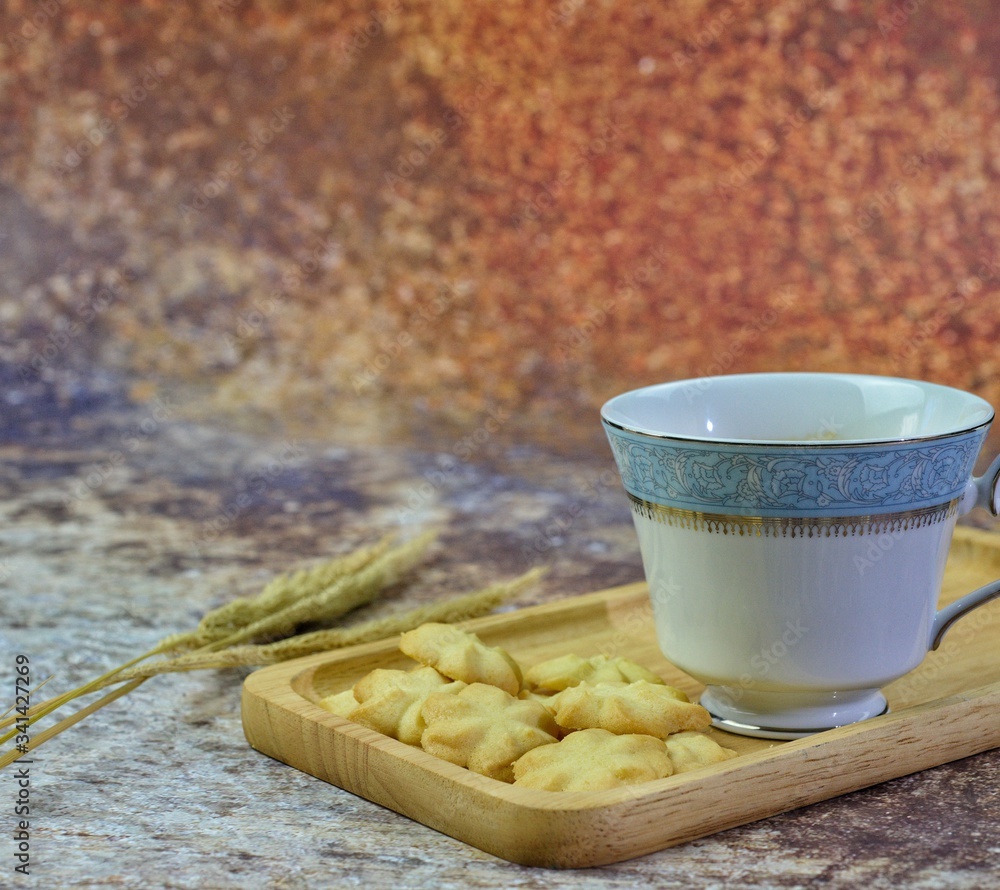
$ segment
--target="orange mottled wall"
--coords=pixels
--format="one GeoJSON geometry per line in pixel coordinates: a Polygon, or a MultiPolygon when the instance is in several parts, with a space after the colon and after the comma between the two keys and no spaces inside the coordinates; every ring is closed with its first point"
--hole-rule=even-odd
{"type": "Polygon", "coordinates": [[[649,2],[297,2],[141,3],[114,7],[78,0],[23,35],[31,4],[12,2],[0,16],[3,35],[3,180],[14,215],[49,233],[52,257],[32,267],[3,256],[7,290],[21,297],[7,318],[20,334],[13,360],[29,364],[56,318],[71,324],[117,280],[106,311],[92,312],[73,350],[145,380],[182,380],[202,386],[213,410],[298,418],[334,435],[351,427],[364,439],[447,420],[467,427],[493,408],[528,417],[524,429],[593,428],[600,401],[621,389],[665,379],[731,371],[801,369],[873,372],[925,378],[968,388],[1000,405],[1000,223],[995,200],[1000,172],[1000,28],[989,2],[649,2]]]}

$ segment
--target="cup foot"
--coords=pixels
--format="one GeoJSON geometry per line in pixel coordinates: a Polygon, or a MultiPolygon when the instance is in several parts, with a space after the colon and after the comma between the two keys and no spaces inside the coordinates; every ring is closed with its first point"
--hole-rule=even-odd
{"type": "Polygon", "coordinates": [[[707,686],[699,702],[710,712],[714,727],[736,734],[761,738],[785,740],[800,738],[881,715],[888,711],[887,701],[879,690],[867,690],[823,693],[763,692],[717,686],[707,686]]]}

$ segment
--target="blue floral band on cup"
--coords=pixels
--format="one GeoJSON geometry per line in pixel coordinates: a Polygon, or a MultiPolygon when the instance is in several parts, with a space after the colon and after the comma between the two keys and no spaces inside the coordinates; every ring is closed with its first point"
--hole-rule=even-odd
{"type": "Polygon", "coordinates": [[[673,440],[626,431],[604,421],[604,426],[626,490],[636,499],[677,509],[742,516],[830,517],[910,511],[945,503],[962,496],[985,436],[985,428],[918,442],[846,445],[747,445],[673,440]]]}

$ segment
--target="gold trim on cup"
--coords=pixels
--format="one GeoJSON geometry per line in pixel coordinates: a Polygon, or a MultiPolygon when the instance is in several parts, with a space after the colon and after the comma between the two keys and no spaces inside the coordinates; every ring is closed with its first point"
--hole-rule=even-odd
{"type": "Polygon", "coordinates": [[[911,510],[885,514],[823,517],[769,517],[711,513],[681,509],[648,501],[627,492],[634,513],[669,526],[726,535],[760,537],[847,537],[851,536],[893,534],[942,522],[958,515],[961,497],[942,504],[911,510]]]}

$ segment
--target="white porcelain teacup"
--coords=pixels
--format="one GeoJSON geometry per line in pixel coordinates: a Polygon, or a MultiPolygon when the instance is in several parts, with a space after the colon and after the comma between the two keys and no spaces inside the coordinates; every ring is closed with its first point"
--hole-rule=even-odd
{"type": "Polygon", "coordinates": [[[764,738],[794,738],[879,715],[888,708],[880,688],[916,667],[957,617],[1000,594],[1000,581],[983,588],[936,612],[946,556],[957,517],[977,506],[1000,511],[1000,458],[978,479],[971,474],[994,412],[985,400],[950,387],[896,378],[844,374],[772,373],[711,377],[656,385],[619,395],[602,406],[602,419],[631,505],[661,648],[669,660],[707,686],[701,700],[720,728],[764,738]]]}

